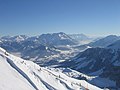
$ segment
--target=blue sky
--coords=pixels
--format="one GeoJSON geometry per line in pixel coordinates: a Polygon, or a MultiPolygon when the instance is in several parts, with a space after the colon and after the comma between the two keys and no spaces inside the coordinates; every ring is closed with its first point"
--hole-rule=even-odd
{"type": "Polygon", "coordinates": [[[33,35],[38,35],[44,33],[62,32],[69,33],[83,33],[89,35],[97,35],[101,36],[104,35],[115,34],[119,35],[120,33],[120,0],[0,0],[0,36],[7,35],[16,35],[20,34],[33,35]]]}

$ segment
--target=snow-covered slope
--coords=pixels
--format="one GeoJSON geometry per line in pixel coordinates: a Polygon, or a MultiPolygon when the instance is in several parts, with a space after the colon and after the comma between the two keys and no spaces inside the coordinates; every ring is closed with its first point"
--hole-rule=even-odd
{"type": "Polygon", "coordinates": [[[18,57],[12,55],[6,52],[4,49],[0,48],[0,67],[1,65],[0,72],[0,90],[87,90],[84,88],[88,88],[90,90],[101,90],[101,89],[97,87],[90,84],[83,80],[79,80],[72,78],[71,78],[67,76],[61,72],[53,71],[52,69],[52,71],[46,68],[38,66],[38,65],[30,61],[26,61],[18,57]]]}
{"type": "Polygon", "coordinates": [[[1,54],[0,55],[0,90],[35,90],[25,78],[13,68],[12,68],[8,62],[7,63],[7,58],[1,54]]]}

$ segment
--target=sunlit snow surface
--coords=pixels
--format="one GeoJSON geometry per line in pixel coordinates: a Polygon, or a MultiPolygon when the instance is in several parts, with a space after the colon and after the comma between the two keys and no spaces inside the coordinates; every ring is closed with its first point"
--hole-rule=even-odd
{"type": "Polygon", "coordinates": [[[0,67],[1,65],[0,72],[0,90],[87,90],[84,88],[88,88],[90,90],[103,90],[99,88],[90,84],[83,80],[78,80],[70,77],[61,72],[57,72],[53,70],[48,69],[43,67],[41,67],[31,61],[26,61],[18,57],[12,55],[8,53],[4,50],[1,47],[0,50],[0,67]]]}

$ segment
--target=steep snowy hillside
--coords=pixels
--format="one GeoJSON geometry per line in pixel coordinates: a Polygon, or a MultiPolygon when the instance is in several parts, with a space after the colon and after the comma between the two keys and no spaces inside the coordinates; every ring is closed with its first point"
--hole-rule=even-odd
{"type": "Polygon", "coordinates": [[[35,90],[33,86],[19,73],[18,72],[17,70],[16,70],[12,67],[11,66],[8,62],[6,57],[3,53],[2,51],[2,54],[0,50],[0,90],[35,90]]]}
{"type": "Polygon", "coordinates": [[[0,67],[1,65],[0,72],[0,90],[33,90],[87,90],[84,88],[88,88],[90,90],[103,90],[99,88],[90,84],[83,80],[79,80],[72,78],[71,78],[67,76],[61,72],[59,72],[42,67],[41,67],[34,63],[30,61],[26,61],[18,57],[12,55],[6,52],[4,49],[0,48],[0,67]]]}

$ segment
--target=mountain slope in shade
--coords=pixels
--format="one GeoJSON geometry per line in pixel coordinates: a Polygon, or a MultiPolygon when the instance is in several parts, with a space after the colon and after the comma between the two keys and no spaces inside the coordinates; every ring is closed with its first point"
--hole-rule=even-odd
{"type": "Polygon", "coordinates": [[[90,90],[103,90],[99,88],[90,84],[83,80],[79,80],[71,78],[67,76],[61,72],[58,73],[57,71],[52,71],[46,68],[38,66],[38,65],[30,61],[26,61],[18,57],[12,55],[6,52],[4,49],[0,48],[0,67],[1,65],[0,72],[0,89],[3,90],[36,90],[86,90],[85,87],[89,89],[90,90]]]}
{"type": "Polygon", "coordinates": [[[107,46],[107,48],[114,50],[119,50],[120,48],[120,40],[117,41],[107,46]]]}
{"type": "MultiPolygon", "coordinates": [[[[105,48],[90,48],[84,51],[79,53],[78,55],[71,59],[67,61],[63,62],[62,63],[61,65],[65,66],[63,67],[68,67],[76,70],[89,75],[95,75],[101,78],[104,78],[114,81],[114,84],[111,84],[109,81],[107,85],[105,85],[104,83],[104,87],[115,88],[119,88],[120,86],[120,79],[119,81],[120,75],[120,52],[119,48],[118,50],[116,50],[105,48]]],[[[102,88],[103,86],[103,85],[101,86],[102,88]]]]}
{"type": "Polygon", "coordinates": [[[120,40],[120,37],[115,35],[110,35],[106,37],[98,40],[94,42],[91,42],[89,45],[92,47],[105,47],[117,41],[118,40],[120,40]]]}

